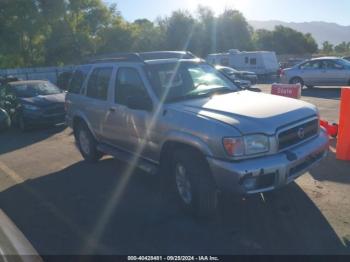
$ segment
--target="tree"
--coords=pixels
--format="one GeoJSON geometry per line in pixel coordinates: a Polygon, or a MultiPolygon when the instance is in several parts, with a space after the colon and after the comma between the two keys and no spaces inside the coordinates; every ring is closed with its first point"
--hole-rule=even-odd
{"type": "Polygon", "coordinates": [[[334,47],[329,41],[325,41],[324,43],[323,41],[322,48],[323,53],[328,54],[333,52],[334,48],[334,47]]]}
{"type": "Polygon", "coordinates": [[[161,29],[164,33],[165,40],[164,42],[167,49],[172,50],[190,50],[194,51],[193,48],[193,35],[195,31],[196,21],[188,11],[183,11],[179,10],[173,12],[170,17],[168,17],[158,22],[160,23],[161,29]]]}
{"type": "Polygon", "coordinates": [[[138,19],[133,22],[131,29],[134,35],[134,41],[131,49],[139,52],[144,51],[161,50],[164,45],[164,36],[159,26],[146,19],[138,19]]]}
{"type": "Polygon", "coordinates": [[[342,54],[346,53],[350,51],[350,42],[346,43],[344,40],[343,42],[339,44],[334,47],[335,52],[342,54]]]}
{"type": "Polygon", "coordinates": [[[316,52],[318,47],[316,42],[311,34],[302,34],[302,33],[287,27],[281,26],[276,26],[273,31],[259,30],[255,32],[254,37],[255,47],[259,50],[268,50],[275,51],[279,54],[297,54],[312,53],[316,52]]]}
{"type": "Polygon", "coordinates": [[[220,52],[229,50],[230,49],[251,50],[253,47],[251,32],[248,23],[242,14],[238,10],[226,9],[217,19],[216,27],[217,48],[220,52]]]}

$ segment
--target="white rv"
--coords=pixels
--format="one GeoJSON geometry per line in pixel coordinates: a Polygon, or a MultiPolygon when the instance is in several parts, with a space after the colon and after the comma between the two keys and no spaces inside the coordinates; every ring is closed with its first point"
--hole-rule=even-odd
{"type": "Polygon", "coordinates": [[[265,51],[255,51],[247,52],[245,51],[241,52],[236,49],[232,49],[227,52],[228,53],[209,54],[206,59],[208,63],[215,65],[229,66],[238,70],[246,71],[250,71],[254,72],[259,75],[275,75],[279,68],[279,64],[275,52],[265,51]]]}

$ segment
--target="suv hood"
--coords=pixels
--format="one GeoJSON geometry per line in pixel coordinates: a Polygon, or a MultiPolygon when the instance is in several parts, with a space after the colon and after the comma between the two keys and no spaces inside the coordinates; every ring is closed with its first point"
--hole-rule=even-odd
{"type": "Polygon", "coordinates": [[[235,127],[243,134],[256,133],[264,133],[272,136],[278,128],[309,117],[317,116],[317,108],[313,105],[299,100],[273,95],[248,91],[240,91],[232,93],[214,96],[210,98],[193,99],[172,104],[173,108],[177,110],[202,116],[216,120],[235,127]]]}

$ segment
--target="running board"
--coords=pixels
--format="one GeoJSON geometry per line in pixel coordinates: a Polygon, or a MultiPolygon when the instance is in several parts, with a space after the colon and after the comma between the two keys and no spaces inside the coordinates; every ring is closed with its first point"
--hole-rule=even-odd
{"type": "Polygon", "coordinates": [[[155,175],[156,174],[158,170],[158,166],[148,161],[126,152],[111,146],[104,144],[99,144],[97,147],[98,150],[106,154],[111,155],[120,160],[129,163],[129,164],[133,162],[137,158],[136,165],[138,168],[144,171],[153,175],[155,175]]]}

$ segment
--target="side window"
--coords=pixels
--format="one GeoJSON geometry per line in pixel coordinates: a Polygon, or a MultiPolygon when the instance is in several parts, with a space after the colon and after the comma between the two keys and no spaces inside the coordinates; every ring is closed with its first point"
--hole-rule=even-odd
{"type": "Polygon", "coordinates": [[[245,64],[248,64],[249,62],[249,58],[247,57],[245,57],[245,64]]]}
{"type": "Polygon", "coordinates": [[[301,69],[319,69],[320,67],[320,62],[318,61],[310,61],[308,62],[307,62],[301,65],[300,68],[301,69]]]}
{"type": "Polygon", "coordinates": [[[103,100],[107,100],[108,88],[113,68],[111,67],[108,67],[104,68],[98,68],[93,71],[88,81],[87,92],[87,96],[93,98],[103,100]]]}
{"type": "Polygon", "coordinates": [[[256,58],[250,58],[250,65],[256,65],[257,61],[256,58]]]}
{"type": "Polygon", "coordinates": [[[119,104],[126,105],[127,105],[127,102],[128,98],[133,96],[137,94],[141,96],[148,96],[142,80],[137,70],[133,68],[121,68],[118,70],[115,91],[115,102],[119,104]]]}
{"type": "Polygon", "coordinates": [[[76,94],[79,94],[81,90],[82,86],[87,75],[87,70],[83,70],[79,69],[75,71],[69,84],[68,92],[76,94]]]}
{"type": "Polygon", "coordinates": [[[328,60],[326,60],[322,63],[324,63],[324,67],[327,69],[342,69],[343,67],[343,66],[339,64],[334,61],[328,60]]]}

